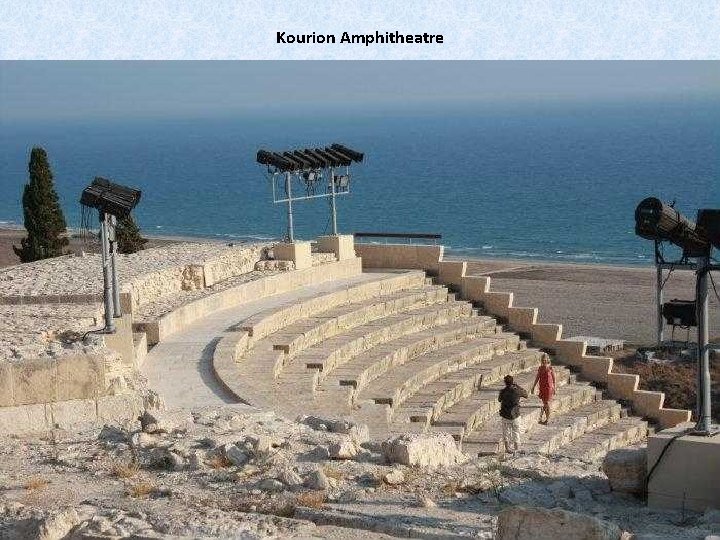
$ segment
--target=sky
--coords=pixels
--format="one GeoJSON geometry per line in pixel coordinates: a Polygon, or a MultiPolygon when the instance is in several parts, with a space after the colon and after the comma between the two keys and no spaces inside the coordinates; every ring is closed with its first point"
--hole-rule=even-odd
{"type": "Polygon", "coordinates": [[[516,102],[569,102],[720,98],[720,62],[564,61],[551,62],[501,61],[452,62],[448,61],[276,61],[132,62],[128,61],[84,62],[1,61],[0,66],[0,121],[69,120],[116,118],[187,118],[280,111],[363,109],[420,109],[424,106],[516,102]]]}

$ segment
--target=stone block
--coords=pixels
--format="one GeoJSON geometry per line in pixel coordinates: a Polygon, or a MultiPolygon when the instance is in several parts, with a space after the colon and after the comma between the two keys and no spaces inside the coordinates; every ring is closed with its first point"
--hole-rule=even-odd
{"type": "Polygon", "coordinates": [[[657,411],[657,417],[654,418],[659,424],[661,429],[666,429],[674,427],[682,423],[690,422],[691,418],[691,410],[662,408],[657,411]]]}
{"type": "Polygon", "coordinates": [[[354,243],[354,237],[351,235],[330,235],[328,236],[322,236],[318,237],[317,242],[319,251],[325,253],[333,253],[338,261],[344,260],[356,257],[354,243]]]}
{"type": "Polygon", "coordinates": [[[532,340],[542,346],[551,347],[555,347],[562,334],[562,325],[554,324],[534,324],[532,331],[532,340]]]}
{"type": "Polygon", "coordinates": [[[464,462],[466,457],[457,449],[457,444],[451,435],[447,433],[435,433],[431,434],[406,434],[391,438],[382,442],[382,451],[387,463],[396,463],[409,466],[428,467],[449,466],[464,462]]]}
{"type": "Polygon", "coordinates": [[[54,359],[42,360],[28,360],[12,365],[12,374],[15,405],[25,405],[39,403],[45,403],[57,400],[58,393],[57,376],[57,363],[54,359]]]}
{"type": "Polygon", "coordinates": [[[612,370],[613,364],[613,359],[608,357],[590,356],[583,356],[580,365],[582,375],[591,381],[605,384],[607,383],[608,375],[612,370]]]}
{"type": "Polygon", "coordinates": [[[508,322],[513,329],[520,332],[530,333],[537,320],[538,312],[537,308],[512,307],[508,309],[508,322]]]}
{"type": "Polygon", "coordinates": [[[482,300],[485,310],[489,313],[496,316],[507,318],[509,313],[509,309],[513,303],[513,293],[509,292],[486,292],[483,297],[482,300]]]}
{"type": "Polygon", "coordinates": [[[491,278],[487,276],[465,276],[463,280],[461,294],[463,299],[473,302],[482,301],[486,293],[489,292],[491,278]]]}
{"type": "Polygon", "coordinates": [[[294,262],[296,270],[302,270],[312,268],[312,259],[310,242],[302,241],[297,241],[292,243],[278,243],[273,246],[273,255],[276,260],[286,260],[294,262]]]}
{"type": "Polygon", "coordinates": [[[533,507],[515,506],[505,509],[498,515],[496,540],[544,540],[550,538],[554,540],[620,540],[622,532],[618,525],[584,514],[575,513],[560,509],[549,509],[533,507]]]}
{"type": "Polygon", "coordinates": [[[608,478],[612,490],[614,491],[637,494],[642,494],[645,490],[645,483],[647,471],[647,452],[646,448],[623,448],[609,451],[603,461],[602,469],[608,478]]]}
{"type": "Polygon", "coordinates": [[[581,367],[584,363],[584,357],[587,347],[586,342],[582,341],[574,341],[561,339],[557,339],[552,346],[557,356],[564,362],[573,366],[581,367]]]}
{"type": "Polygon", "coordinates": [[[57,401],[94,398],[105,393],[105,361],[103,357],[96,355],[83,355],[62,356],[57,361],[57,401]]]}
{"type": "Polygon", "coordinates": [[[607,381],[608,391],[611,397],[630,401],[633,400],[634,394],[639,384],[639,376],[634,374],[614,373],[609,373],[607,376],[607,381]]]}
{"type": "Polygon", "coordinates": [[[48,404],[48,408],[50,413],[50,421],[52,426],[62,429],[70,429],[82,425],[94,424],[97,420],[97,414],[96,403],[94,399],[74,399],[67,401],[60,401],[48,404]]]}
{"type": "Polygon", "coordinates": [[[646,416],[654,419],[657,415],[664,402],[664,393],[655,391],[641,390],[637,390],[633,393],[632,402],[633,409],[642,416],[646,416]]]}
{"type": "Polygon", "coordinates": [[[648,505],[652,508],[682,509],[702,512],[709,508],[720,508],[720,483],[714,480],[720,477],[720,435],[710,436],[687,435],[688,429],[692,428],[692,424],[682,424],[673,428],[658,432],[648,438],[647,453],[647,463],[648,471],[655,466],[662,451],[668,444],[673,444],[667,450],[648,482],[648,505]],[[670,439],[679,436],[671,443],[670,439]]]}
{"type": "Polygon", "coordinates": [[[26,405],[0,408],[0,434],[6,435],[13,434],[21,434],[48,429],[51,425],[48,417],[49,415],[45,404],[26,405]]]}
{"type": "Polygon", "coordinates": [[[461,287],[467,268],[467,262],[463,261],[438,261],[438,279],[441,284],[450,285],[461,287]]]}

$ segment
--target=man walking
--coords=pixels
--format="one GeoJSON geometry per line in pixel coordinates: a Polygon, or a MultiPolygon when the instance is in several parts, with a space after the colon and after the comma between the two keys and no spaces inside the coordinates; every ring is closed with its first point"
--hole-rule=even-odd
{"type": "Polygon", "coordinates": [[[528,394],[526,390],[515,384],[512,375],[506,375],[504,378],[505,387],[499,392],[498,400],[501,404],[500,413],[503,430],[503,439],[506,453],[513,454],[519,450],[521,424],[519,416],[520,412],[519,404],[521,398],[527,398],[528,394]]]}

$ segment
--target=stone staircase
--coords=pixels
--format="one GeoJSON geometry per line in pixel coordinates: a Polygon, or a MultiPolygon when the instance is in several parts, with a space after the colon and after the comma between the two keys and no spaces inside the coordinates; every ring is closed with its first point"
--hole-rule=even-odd
{"type": "MultiPolygon", "coordinates": [[[[346,416],[368,424],[372,438],[381,439],[395,433],[434,431],[450,433],[466,452],[477,455],[501,451],[501,427],[497,397],[504,376],[511,373],[519,384],[529,390],[543,353],[487,315],[481,314],[468,302],[459,300],[445,287],[436,284],[421,271],[395,271],[298,301],[284,304],[257,313],[235,325],[216,347],[216,355],[231,355],[232,371],[215,369],[225,386],[246,402],[293,417],[302,414],[346,416]]],[[[525,450],[590,460],[597,459],[610,449],[637,443],[647,437],[648,422],[633,416],[616,401],[603,398],[603,392],[560,364],[555,366],[558,393],[552,404],[552,418],[546,426],[538,424],[541,402],[535,395],[524,401],[521,416],[525,431],[523,441],[525,450]]]]}

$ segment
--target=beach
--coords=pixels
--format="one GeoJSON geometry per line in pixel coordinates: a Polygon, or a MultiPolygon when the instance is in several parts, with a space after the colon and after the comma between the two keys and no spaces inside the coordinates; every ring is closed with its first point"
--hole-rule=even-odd
{"type": "MultiPolygon", "coordinates": [[[[514,306],[539,307],[539,322],[563,324],[563,337],[582,335],[625,340],[628,344],[643,345],[653,344],[655,338],[655,270],[651,267],[631,267],[531,262],[519,260],[479,259],[467,259],[468,263],[467,275],[480,274],[491,276],[491,289],[495,291],[510,291],[514,293],[514,306]]],[[[694,276],[692,272],[675,271],[667,282],[665,290],[665,300],[694,298],[694,276]]],[[[0,268],[20,263],[12,249],[13,244],[18,245],[25,231],[17,229],[0,229],[0,268]]],[[[711,289],[711,338],[720,338],[720,306],[711,289]]],[[[180,237],[149,237],[148,248],[183,241],[217,241],[180,237]]],[[[84,243],[80,238],[73,237],[70,241],[69,251],[75,253],[96,251],[96,245],[84,243]]],[[[679,340],[685,340],[686,330],[677,329],[674,337],[679,340]]],[[[671,329],[667,328],[666,339],[671,337],[671,329]]],[[[695,341],[694,332],[690,332],[690,340],[695,341]]]]}

